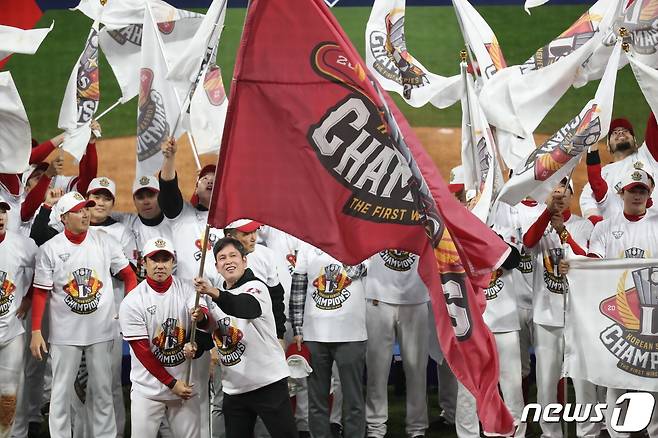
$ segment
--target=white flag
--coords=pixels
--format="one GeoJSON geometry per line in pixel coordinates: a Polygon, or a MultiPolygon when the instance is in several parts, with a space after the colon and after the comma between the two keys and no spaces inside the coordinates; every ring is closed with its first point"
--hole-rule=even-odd
{"type": "Polygon", "coordinates": [[[655,69],[642,62],[642,58],[633,53],[628,53],[627,57],[630,62],[633,71],[637,81],[650,107],[654,114],[658,114],[658,70],[655,69]]]}
{"type": "MultiPolygon", "coordinates": [[[[140,64],[143,27],[141,20],[138,24],[131,24],[118,29],[104,28],[100,30],[100,46],[108,61],[116,78],[122,93],[122,99],[124,103],[136,96],[139,91],[139,68],[140,64]]],[[[165,49],[165,55],[168,65],[172,65],[190,43],[203,19],[203,15],[182,10],[177,10],[174,14],[176,20],[158,22],[158,26],[165,49]]]]}
{"type": "Polygon", "coordinates": [[[29,167],[29,161],[31,149],[31,128],[19,94],[15,86],[11,73],[7,72],[0,72],[0,173],[16,174],[26,171],[29,167]]]}
{"type": "Polygon", "coordinates": [[[99,104],[100,94],[98,46],[98,23],[94,21],[82,52],[74,65],[68,81],[59,115],[58,127],[66,131],[62,148],[71,154],[78,162],[84,154],[91,133],[90,124],[99,104]]]}
{"type": "Polygon", "coordinates": [[[549,138],[527,158],[523,164],[514,170],[514,175],[510,178],[501,191],[499,199],[511,205],[515,205],[527,196],[542,202],[546,197],[561,180],[568,175],[577,164],[581,156],[591,146],[607,135],[611,119],[614,97],[615,84],[621,49],[621,40],[615,47],[603,77],[593,99],[586,104],[580,113],[549,138]]]}
{"type": "Polygon", "coordinates": [[[483,222],[487,223],[492,204],[498,191],[502,185],[503,181],[496,155],[496,145],[489,125],[481,109],[478,98],[475,92],[474,82],[470,74],[466,73],[465,63],[462,67],[466,85],[466,95],[462,100],[462,144],[461,159],[464,171],[465,190],[475,190],[478,194],[471,212],[483,222]]]}
{"type": "Polygon", "coordinates": [[[445,108],[453,104],[461,98],[464,91],[460,75],[445,77],[431,73],[407,51],[404,32],[405,0],[375,0],[366,28],[366,55],[365,60],[371,72],[385,90],[395,92],[401,95],[410,106],[421,107],[429,102],[439,108],[445,108]]]}
{"type": "Polygon", "coordinates": [[[174,128],[181,112],[180,103],[173,87],[166,79],[167,69],[167,63],[161,49],[161,44],[158,38],[158,33],[164,33],[162,28],[155,24],[150,14],[146,13],[144,17],[140,70],[140,82],[137,119],[137,175],[153,175],[160,169],[162,162],[161,146],[171,136],[178,138],[183,131],[180,122],[174,133],[174,128]]]}
{"type": "Polygon", "coordinates": [[[205,73],[203,81],[197,85],[191,101],[189,120],[192,135],[194,139],[197,153],[202,154],[214,152],[219,152],[228,105],[228,100],[224,88],[220,68],[212,64],[205,73]]]}
{"type": "Polygon", "coordinates": [[[658,312],[654,312],[658,304],[658,259],[596,259],[578,257],[570,260],[570,269],[567,275],[570,293],[565,328],[565,345],[564,374],[571,377],[587,380],[595,384],[608,387],[656,392],[658,389],[658,312]]]}
{"type": "MultiPolygon", "coordinates": [[[[622,0],[599,0],[561,35],[540,49],[527,61],[522,65],[509,67],[501,71],[485,84],[480,94],[483,108],[490,122],[496,127],[513,133],[524,138],[528,138],[550,110],[580,76],[589,75],[587,63],[607,35],[615,18],[622,0]]],[[[604,57],[603,65],[607,65],[609,55],[604,57]]]]}
{"type": "Polygon", "coordinates": [[[33,55],[37,50],[47,35],[52,29],[54,25],[54,20],[49,28],[25,30],[5,25],[0,25],[0,61],[13,53],[33,55]]]}
{"type": "Polygon", "coordinates": [[[530,14],[530,9],[536,7],[540,6],[548,2],[550,0],[525,0],[524,7],[525,11],[529,14],[530,14]]]}
{"type": "Polygon", "coordinates": [[[81,0],[77,7],[72,10],[79,10],[94,21],[98,21],[102,24],[110,29],[119,29],[134,24],[142,24],[147,10],[147,2],[151,9],[156,22],[175,21],[188,16],[197,14],[176,8],[162,0],[81,0]]]}

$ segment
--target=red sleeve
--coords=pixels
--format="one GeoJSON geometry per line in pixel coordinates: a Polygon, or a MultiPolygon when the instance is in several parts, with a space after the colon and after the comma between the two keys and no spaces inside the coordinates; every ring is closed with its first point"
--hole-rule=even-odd
{"type": "Polygon", "coordinates": [[[45,309],[48,296],[48,291],[37,287],[34,287],[32,307],[32,330],[41,330],[42,324],[42,320],[45,309]]]}
{"type": "Polygon", "coordinates": [[[577,255],[584,256],[587,254],[585,250],[583,250],[573,238],[569,233],[567,240],[567,242],[571,248],[573,252],[577,255]]]}
{"type": "Polygon", "coordinates": [[[20,191],[20,179],[18,175],[14,174],[0,173],[0,183],[2,183],[12,195],[18,195],[20,191]]]}
{"type": "Polygon", "coordinates": [[[645,134],[645,142],[647,147],[654,159],[654,160],[658,161],[658,127],[654,113],[652,112],[649,117],[647,123],[645,134]]]}
{"type": "Polygon", "coordinates": [[[550,211],[547,208],[539,217],[536,221],[528,230],[523,237],[523,244],[528,248],[532,248],[539,243],[540,240],[550,221],[551,215],[550,211]]]}
{"type": "Polygon", "coordinates": [[[588,180],[592,189],[594,197],[597,202],[601,202],[605,196],[608,190],[607,182],[602,178],[601,173],[601,164],[599,163],[597,164],[587,164],[587,170],[588,180]]]}
{"type": "Polygon", "coordinates": [[[32,148],[30,157],[29,164],[33,164],[45,161],[49,154],[56,149],[55,145],[49,140],[45,142],[33,148],[32,148]]]}
{"type": "Polygon", "coordinates": [[[600,258],[598,259],[602,258],[598,255],[594,253],[589,253],[588,252],[587,257],[592,258],[600,258]]]}
{"type": "Polygon", "coordinates": [[[174,379],[156,358],[150,348],[148,339],[141,339],[137,340],[133,340],[128,342],[135,355],[145,368],[164,385],[169,385],[174,379]]]}
{"type": "Polygon", "coordinates": [[[209,325],[210,319],[209,310],[205,307],[200,307],[201,311],[204,313],[205,317],[203,320],[198,323],[197,327],[202,330],[206,330],[209,325]]]}
{"type": "Polygon", "coordinates": [[[125,267],[116,274],[124,283],[124,290],[126,295],[137,286],[137,278],[132,268],[129,263],[129,265],[125,267]]]}
{"type": "Polygon", "coordinates": [[[27,195],[21,206],[21,220],[25,222],[29,220],[34,215],[38,208],[44,200],[51,181],[51,178],[44,174],[39,180],[37,184],[27,195]]]}
{"type": "Polygon", "coordinates": [[[79,164],[79,175],[77,183],[77,191],[80,193],[85,194],[91,181],[97,176],[98,161],[97,156],[97,152],[95,143],[88,143],[86,151],[79,164]]]}
{"type": "Polygon", "coordinates": [[[595,225],[599,222],[600,222],[604,219],[602,216],[598,215],[590,215],[587,219],[594,225],[595,225]]]}

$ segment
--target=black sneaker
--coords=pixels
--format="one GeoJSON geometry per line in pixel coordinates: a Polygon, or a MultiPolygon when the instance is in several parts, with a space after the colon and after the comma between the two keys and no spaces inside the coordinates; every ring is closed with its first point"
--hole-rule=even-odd
{"type": "Polygon", "coordinates": [[[343,429],[341,424],[337,423],[330,423],[330,427],[332,435],[333,438],[342,438],[343,436],[343,429]]]}

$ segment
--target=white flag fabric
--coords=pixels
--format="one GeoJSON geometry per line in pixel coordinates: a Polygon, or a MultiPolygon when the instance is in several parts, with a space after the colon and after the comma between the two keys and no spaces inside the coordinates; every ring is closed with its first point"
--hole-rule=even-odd
{"type": "Polygon", "coordinates": [[[189,121],[196,148],[197,154],[214,153],[219,152],[228,105],[228,100],[224,88],[220,68],[212,64],[207,70],[204,76],[203,82],[198,84],[191,100],[189,121]]]}
{"type": "Polygon", "coordinates": [[[414,107],[421,107],[428,103],[440,108],[445,108],[455,103],[462,97],[464,90],[460,75],[445,77],[431,73],[416,59],[407,50],[404,31],[405,7],[405,0],[375,0],[366,28],[366,54],[365,61],[374,76],[385,90],[395,92],[402,96],[407,103],[414,107]]]}
{"type": "Polygon", "coordinates": [[[31,130],[27,116],[19,94],[15,86],[11,72],[0,72],[0,173],[16,174],[26,171],[29,167],[29,161],[31,149],[31,130]]]}
{"type": "Polygon", "coordinates": [[[158,33],[165,33],[161,27],[155,24],[150,14],[146,13],[144,17],[140,70],[139,78],[140,82],[137,117],[137,152],[136,175],[153,175],[160,169],[162,162],[161,146],[171,136],[178,138],[182,132],[182,127],[179,122],[175,133],[173,131],[180,114],[180,103],[173,87],[166,79],[167,69],[167,63],[161,49],[161,44],[158,38],[158,33]]]}
{"type": "Polygon", "coordinates": [[[569,298],[565,328],[565,347],[564,374],[571,377],[587,380],[595,384],[608,387],[658,392],[658,305],[658,259],[596,259],[578,257],[570,260],[570,270],[567,276],[569,285],[569,298]]]}
{"type": "Polygon", "coordinates": [[[49,32],[54,28],[54,20],[48,28],[26,30],[4,25],[0,25],[0,60],[1,60],[14,53],[33,55],[37,50],[49,32]]]}
{"type": "MultiPolygon", "coordinates": [[[[100,31],[100,46],[108,61],[116,78],[122,93],[122,102],[124,103],[136,96],[139,91],[139,68],[140,64],[143,27],[143,13],[142,20],[137,24],[132,24],[116,29],[105,27],[100,31]]],[[[168,65],[173,65],[181,54],[190,43],[203,20],[203,15],[183,10],[175,10],[173,21],[163,21],[158,23],[165,49],[165,55],[168,65]]],[[[158,16],[154,14],[156,21],[158,16]]]]}
{"type": "Polygon", "coordinates": [[[525,11],[529,14],[530,14],[530,9],[536,7],[540,6],[548,2],[550,0],[525,0],[524,7],[525,11]]]}
{"type": "Polygon", "coordinates": [[[646,100],[654,114],[658,114],[658,71],[643,62],[644,57],[638,56],[634,53],[628,53],[627,57],[630,62],[633,72],[646,100]]]}
{"type": "Polygon", "coordinates": [[[478,193],[471,212],[483,222],[487,223],[492,204],[498,191],[502,185],[503,181],[496,155],[496,145],[489,125],[481,109],[475,90],[473,78],[465,71],[466,65],[462,64],[463,75],[465,79],[466,95],[462,100],[462,143],[461,160],[464,171],[464,182],[466,190],[474,190],[478,193]]]}
{"type": "MultiPolygon", "coordinates": [[[[496,127],[513,133],[524,138],[528,138],[550,110],[564,94],[574,82],[590,80],[596,78],[588,69],[596,67],[589,60],[607,35],[618,12],[622,0],[599,0],[561,35],[540,49],[524,64],[509,67],[499,72],[485,84],[480,94],[483,108],[490,122],[496,127]]],[[[602,55],[603,65],[607,65],[608,56],[602,55]]]]}
{"type": "Polygon", "coordinates": [[[99,22],[94,22],[91,29],[82,52],[74,65],[68,81],[59,115],[58,127],[66,131],[62,148],[79,161],[84,155],[91,131],[90,126],[91,121],[98,107],[100,97],[98,35],[99,22]]]}
{"type": "Polygon", "coordinates": [[[501,191],[499,199],[511,205],[515,205],[528,196],[540,201],[544,200],[562,178],[566,177],[578,163],[583,153],[593,144],[606,137],[611,119],[617,71],[620,58],[621,44],[621,39],[616,45],[605,72],[593,99],[586,104],[579,114],[567,123],[529,156],[523,164],[514,170],[514,175],[510,178],[501,191]]]}
{"type": "Polygon", "coordinates": [[[157,22],[176,21],[190,14],[197,15],[197,14],[176,8],[162,0],[81,0],[79,4],[72,10],[78,10],[86,15],[94,21],[98,21],[110,29],[119,29],[134,24],[142,24],[146,13],[146,7],[148,3],[157,22]]]}
{"type": "Polygon", "coordinates": [[[473,6],[466,0],[452,0],[464,38],[466,44],[477,61],[477,69],[482,80],[485,81],[507,66],[501,48],[495,35],[490,27],[473,6]]]}

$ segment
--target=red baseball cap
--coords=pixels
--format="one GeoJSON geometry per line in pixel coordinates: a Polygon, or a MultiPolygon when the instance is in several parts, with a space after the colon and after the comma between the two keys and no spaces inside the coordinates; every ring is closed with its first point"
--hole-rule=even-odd
{"type": "Polygon", "coordinates": [[[617,118],[613,120],[612,120],[610,124],[608,135],[608,139],[609,139],[614,129],[619,128],[624,128],[628,130],[631,134],[631,135],[635,136],[633,126],[629,120],[625,118],[617,118]]]}
{"type": "Polygon", "coordinates": [[[216,172],[216,165],[214,164],[208,164],[203,167],[200,171],[198,177],[198,179],[200,179],[207,174],[216,172]]]}
{"type": "Polygon", "coordinates": [[[257,230],[262,224],[258,222],[248,219],[241,219],[231,223],[224,228],[227,229],[234,229],[246,233],[250,233],[257,230]]]}

